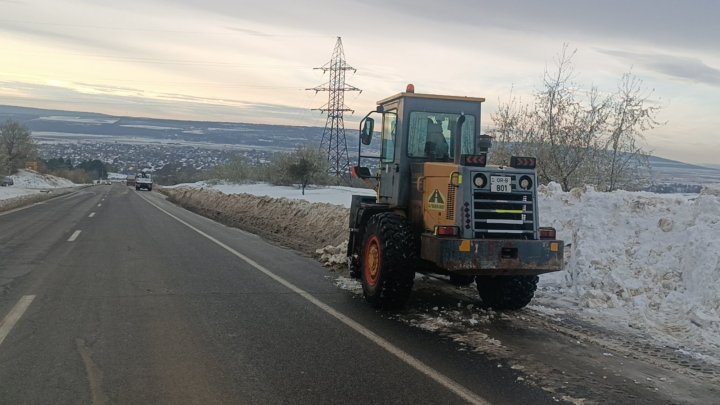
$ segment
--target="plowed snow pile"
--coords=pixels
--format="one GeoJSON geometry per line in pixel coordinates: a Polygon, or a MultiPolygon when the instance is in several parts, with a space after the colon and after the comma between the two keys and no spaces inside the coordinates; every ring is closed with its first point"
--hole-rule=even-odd
{"type": "Polygon", "coordinates": [[[166,189],[181,188],[210,189],[230,195],[245,194],[278,198],[284,198],[292,200],[301,200],[316,203],[325,203],[343,206],[349,208],[352,194],[358,194],[374,196],[375,192],[369,189],[363,189],[337,186],[327,187],[307,186],[304,196],[298,187],[286,186],[275,186],[265,183],[239,184],[235,184],[223,182],[197,182],[199,183],[181,184],[176,186],[166,187],[166,189]]]}
{"type": "Polygon", "coordinates": [[[76,185],[69,180],[51,175],[42,174],[28,170],[19,170],[17,174],[12,176],[14,181],[14,187],[28,189],[38,189],[61,188],[72,187],[76,185]]]}
{"type": "Polygon", "coordinates": [[[609,324],[628,326],[666,337],[670,343],[708,348],[717,353],[720,349],[720,187],[708,187],[699,195],[689,196],[617,191],[612,193],[599,193],[590,188],[562,192],[556,183],[540,189],[541,222],[557,228],[559,237],[572,245],[566,249],[567,271],[541,276],[540,303],[559,302],[558,298],[571,298],[571,305],[578,305],[589,315],[603,319],[609,324]]]}
{"type": "Polygon", "coordinates": [[[323,203],[312,203],[301,200],[244,194],[228,195],[218,191],[193,188],[164,188],[160,190],[171,200],[191,210],[229,225],[236,226],[282,242],[306,252],[311,253],[320,246],[341,244],[347,237],[348,210],[341,206],[323,203]]]}
{"type": "MultiPolygon", "coordinates": [[[[564,311],[613,329],[633,328],[670,344],[683,346],[696,353],[720,354],[720,187],[708,187],[699,195],[667,195],[639,192],[597,192],[590,188],[562,192],[556,183],[539,189],[541,223],[557,228],[559,238],[567,242],[565,271],[542,276],[533,308],[550,314],[564,311]]],[[[324,263],[345,263],[345,246],[337,246],[347,238],[348,209],[336,205],[245,195],[226,195],[216,191],[181,189],[164,191],[183,204],[212,217],[247,223],[253,227],[269,229],[289,239],[303,242],[303,247],[318,249],[324,263]]],[[[273,193],[264,189],[257,193],[273,193]]],[[[247,191],[253,185],[244,185],[247,191]]],[[[339,197],[336,192],[331,201],[339,197]]]]}
{"type": "Polygon", "coordinates": [[[30,203],[46,199],[50,196],[57,195],[56,191],[66,192],[70,188],[77,186],[77,185],[68,180],[50,175],[46,175],[28,170],[19,170],[17,174],[11,176],[14,183],[12,186],[0,187],[0,211],[10,209],[30,203]]]}

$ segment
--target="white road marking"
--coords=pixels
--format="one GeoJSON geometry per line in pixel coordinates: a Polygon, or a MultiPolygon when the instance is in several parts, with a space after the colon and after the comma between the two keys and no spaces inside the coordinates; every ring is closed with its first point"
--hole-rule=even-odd
{"type": "Polygon", "coordinates": [[[88,217],[91,218],[95,216],[95,212],[91,212],[88,217]]]}
{"type": "Polygon", "coordinates": [[[65,200],[73,198],[78,196],[82,194],[80,193],[85,193],[81,191],[74,191],[73,193],[72,191],[70,195],[63,196],[65,197],[60,198],[61,200],[65,200]]]}
{"type": "Polygon", "coordinates": [[[81,232],[81,230],[76,230],[70,237],[70,238],[66,241],[71,242],[75,241],[80,234],[81,232]]]}
{"type": "Polygon", "coordinates": [[[23,296],[0,323],[0,346],[4,340],[11,330],[27,309],[34,299],[36,295],[26,295],[28,296],[23,296]]]}
{"type": "Polygon", "coordinates": [[[143,197],[145,201],[166,214],[224,249],[292,291],[296,293],[311,303],[387,351],[418,371],[451,391],[467,402],[480,405],[488,405],[491,403],[440,372],[432,368],[403,350],[376,334],[359,323],[332,308],[304,290],[298,287],[246,256],[206,233],[200,230],[152,202],[143,197]]]}
{"type": "Polygon", "coordinates": [[[103,205],[100,203],[98,203],[97,206],[100,207],[103,205]]]}

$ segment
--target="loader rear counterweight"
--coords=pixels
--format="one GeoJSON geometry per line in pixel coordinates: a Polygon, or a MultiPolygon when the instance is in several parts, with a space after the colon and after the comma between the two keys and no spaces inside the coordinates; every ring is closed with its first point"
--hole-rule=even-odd
{"type": "Polygon", "coordinates": [[[468,284],[475,280],[483,305],[499,309],[518,309],[527,305],[533,297],[539,274],[563,269],[563,242],[555,239],[555,229],[539,227],[535,157],[513,157],[507,166],[487,166],[491,138],[480,134],[480,114],[482,98],[415,94],[409,85],[408,91],[379,101],[377,110],[362,119],[358,154],[360,162],[351,172],[376,188],[377,197],[353,196],[350,217],[350,233],[347,256],[351,275],[361,278],[366,299],[377,308],[398,308],[408,299],[415,271],[431,272],[449,276],[451,281],[459,285],[468,284]],[[371,143],[374,131],[373,113],[381,115],[382,121],[380,155],[363,155],[363,146],[371,143]],[[370,161],[375,173],[360,163],[370,161]]]}

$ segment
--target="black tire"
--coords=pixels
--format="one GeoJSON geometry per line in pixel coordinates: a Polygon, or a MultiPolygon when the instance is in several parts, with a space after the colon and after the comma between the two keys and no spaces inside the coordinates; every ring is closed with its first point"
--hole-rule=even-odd
{"type": "Polygon", "coordinates": [[[148,191],[152,191],[152,186],[148,186],[147,190],[148,188],[148,191]]]}
{"type": "Polygon", "coordinates": [[[140,187],[136,187],[138,186],[135,187],[136,191],[139,191],[140,189],[140,187]]]}
{"type": "Polygon", "coordinates": [[[364,296],[373,307],[380,309],[399,309],[408,301],[414,281],[414,264],[416,256],[416,245],[414,235],[407,220],[403,217],[397,214],[386,212],[373,215],[368,221],[365,227],[361,256],[360,273],[364,296]]]}
{"type": "Polygon", "coordinates": [[[528,305],[532,299],[536,290],[539,276],[499,276],[495,277],[477,276],[476,280],[478,292],[483,302],[483,306],[492,308],[498,310],[515,310],[520,309],[528,305]]]}
{"type": "Polygon", "coordinates": [[[463,275],[451,274],[450,277],[450,283],[457,286],[467,286],[474,282],[475,280],[475,276],[469,276],[463,275]]]}

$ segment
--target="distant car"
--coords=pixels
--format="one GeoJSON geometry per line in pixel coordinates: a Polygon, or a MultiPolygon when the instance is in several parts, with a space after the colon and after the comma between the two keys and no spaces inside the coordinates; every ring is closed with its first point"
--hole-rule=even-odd
{"type": "Polygon", "coordinates": [[[1,183],[0,184],[2,186],[10,186],[14,185],[14,181],[12,177],[8,176],[4,176],[1,183]]]}

